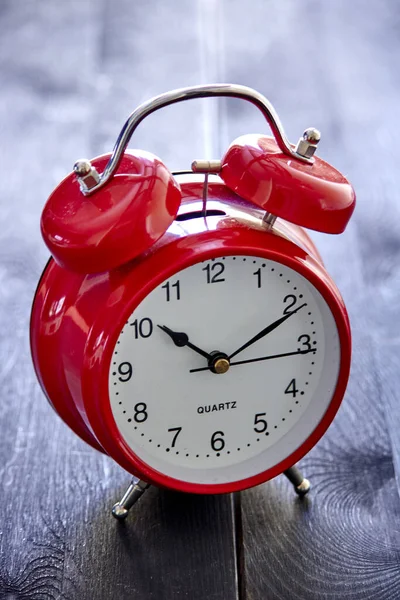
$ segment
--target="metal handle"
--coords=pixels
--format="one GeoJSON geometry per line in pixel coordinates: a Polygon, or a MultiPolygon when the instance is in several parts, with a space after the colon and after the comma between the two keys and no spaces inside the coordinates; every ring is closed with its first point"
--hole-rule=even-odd
{"type": "Polygon", "coordinates": [[[268,122],[280,149],[289,156],[307,163],[312,162],[311,158],[300,154],[291,146],[286,136],[279,118],[272,104],[261,94],[249,87],[231,84],[209,84],[178,89],[157,96],[140,105],[130,116],[121,130],[108,163],[103,173],[99,177],[97,182],[84,192],[88,194],[95,191],[101,187],[110,179],[117,169],[126,148],[133,133],[142,120],[159,109],[175,103],[191,99],[210,97],[234,97],[248,101],[256,106],[262,113],[268,122]]]}

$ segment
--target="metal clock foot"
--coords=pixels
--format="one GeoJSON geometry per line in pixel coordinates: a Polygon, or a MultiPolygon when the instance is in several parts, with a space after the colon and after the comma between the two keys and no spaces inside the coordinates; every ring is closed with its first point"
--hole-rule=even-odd
{"type": "Polygon", "coordinates": [[[142,480],[135,477],[133,477],[130,485],[120,501],[115,504],[112,509],[112,514],[116,519],[120,520],[124,520],[127,516],[130,509],[137,501],[142,495],[150,485],[142,480]]]}
{"type": "Polygon", "coordinates": [[[284,474],[289,480],[293,484],[295,491],[299,496],[303,496],[307,494],[310,489],[310,484],[309,480],[305,478],[300,470],[295,466],[294,466],[283,472],[284,474]]]}

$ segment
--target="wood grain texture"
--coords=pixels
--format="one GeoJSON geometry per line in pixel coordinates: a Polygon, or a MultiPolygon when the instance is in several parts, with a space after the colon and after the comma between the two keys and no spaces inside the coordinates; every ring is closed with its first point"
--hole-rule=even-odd
{"type": "MultiPolygon", "coordinates": [[[[258,3],[248,11],[245,23],[237,17],[241,12],[241,2],[229,2],[230,19],[226,21],[225,39],[232,42],[227,49],[226,79],[238,79],[272,96],[292,140],[309,124],[320,128],[323,134],[318,153],[345,172],[357,189],[358,207],[348,230],[340,238],[313,234],[320,250],[346,301],[352,324],[354,348],[351,378],[343,405],[328,432],[301,464],[313,487],[309,497],[302,501],[295,499],[288,483],[279,479],[242,494],[239,515],[242,532],[242,595],[246,600],[271,599],[400,599],[400,556],[398,479],[400,442],[399,373],[399,262],[398,151],[395,140],[398,136],[398,75],[393,57],[399,51],[398,28],[398,8],[391,2],[342,2],[320,3],[310,2],[258,3]],[[247,31],[248,22],[274,23],[273,37],[255,31],[251,48],[241,35],[247,31]],[[254,45],[258,56],[257,69],[244,69],[254,56],[254,45]]],[[[249,131],[255,128],[255,117],[242,108],[229,106],[229,134],[236,135],[238,124],[249,131]]]]}
{"type": "MultiPolygon", "coordinates": [[[[400,12],[391,0],[348,1],[284,0],[210,0],[136,3],[129,0],[4,1],[0,2],[0,129],[0,212],[2,227],[0,234],[0,599],[129,599],[324,600],[400,600],[399,484],[400,480],[399,325],[400,270],[398,137],[400,133],[398,56],[400,12]],[[346,398],[328,433],[301,464],[313,486],[309,497],[300,502],[284,477],[232,497],[199,497],[149,489],[123,526],[113,521],[108,511],[130,480],[112,461],[88,448],[61,423],[46,402],[33,374],[29,352],[28,329],[30,304],[47,253],[39,235],[39,215],[45,199],[78,157],[109,152],[126,117],[140,102],[167,89],[212,81],[230,81],[252,86],[272,99],[292,142],[311,124],[323,131],[319,154],[347,174],[358,192],[358,208],[347,232],[339,237],[313,234],[329,269],[341,289],[350,313],[354,339],[353,369],[346,398]]],[[[235,136],[265,129],[263,118],[247,103],[231,100],[195,101],[174,106],[151,116],[137,131],[131,145],[157,153],[172,168],[187,168],[193,158],[218,158],[235,136]]]]}
{"type": "MultiPolygon", "coordinates": [[[[9,600],[142,598],[160,600],[175,598],[237,598],[234,512],[231,497],[195,497],[150,489],[126,523],[120,526],[111,516],[110,509],[129,483],[129,477],[109,459],[89,449],[67,429],[49,407],[37,383],[30,362],[28,333],[29,316],[34,290],[48,255],[39,233],[40,212],[49,193],[79,157],[110,151],[125,119],[140,101],[167,89],[198,82],[201,75],[199,32],[195,26],[198,8],[179,2],[172,8],[142,5],[122,0],[98,2],[86,0],[57,3],[47,0],[26,3],[0,2],[0,70],[3,88],[0,98],[1,146],[0,209],[3,225],[0,236],[0,374],[2,386],[0,408],[0,598],[9,600]]],[[[151,148],[157,139],[166,140],[176,127],[177,135],[170,145],[165,141],[152,151],[162,153],[165,161],[184,157],[183,137],[202,156],[201,114],[195,129],[187,110],[164,116],[162,136],[154,126],[140,130],[138,144],[151,148]]]]}

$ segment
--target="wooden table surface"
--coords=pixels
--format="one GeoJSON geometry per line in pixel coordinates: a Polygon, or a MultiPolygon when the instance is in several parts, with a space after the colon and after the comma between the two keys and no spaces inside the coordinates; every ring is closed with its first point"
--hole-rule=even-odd
{"type": "MultiPolygon", "coordinates": [[[[0,212],[1,218],[0,247],[0,599],[35,599],[278,600],[400,599],[400,404],[399,400],[400,298],[399,98],[400,6],[391,0],[302,0],[208,0],[167,2],[120,0],[25,0],[0,0],[0,212]],[[347,175],[357,190],[359,204],[347,231],[341,237],[312,234],[347,303],[353,329],[354,347],[351,378],[342,407],[326,435],[301,463],[314,488],[304,502],[295,497],[289,483],[282,477],[237,495],[200,497],[150,489],[123,525],[113,521],[109,510],[129,482],[129,476],[109,459],[88,448],[68,430],[48,405],[35,379],[29,352],[28,328],[31,300],[47,255],[39,230],[40,211],[49,193],[79,157],[109,152],[126,117],[141,102],[168,89],[216,81],[239,83],[256,88],[273,102],[292,142],[310,125],[323,131],[319,154],[347,175]]],[[[140,127],[132,144],[159,154],[170,168],[187,168],[195,157],[218,158],[231,140],[243,133],[266,131],[261,115],[245,102],[205,100],[176,105],[152,116],[140,127]]]]}

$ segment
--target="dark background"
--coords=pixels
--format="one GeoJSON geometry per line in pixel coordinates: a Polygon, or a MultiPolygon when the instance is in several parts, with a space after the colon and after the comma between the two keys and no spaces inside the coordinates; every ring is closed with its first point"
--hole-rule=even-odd
{"type": "MultiPolygon", "coordinates": [[[[399,346],[400,241],[399,236],[399,91],[400,5],[393,0],[255,0],[139,1],[127,0],[0,0],[0,379],[0,599],[174,599],[285,600],[400,599],[399,474],[400,465],[399,346]],[[123,525],[114,522],[109,512],[130,478],[108,458],[93,451],[71,433],[49,407],[33,374],[28,343],[29,311],[35,288],[48,254],[39,234],[39,218],[45,199],[78,158],[110,151],[125,119],[140,102],[171,88],[216,81],[238,83],[256,88],[273,102],[293,143],[308,125],[323,131],[318,154],[347,175],[358,192],[358,208],[346,232],[339,237],[312,234],[347,303],[354,335],[352,374],[344,402],[330,430],[301,464],[314,487],[307,500],[301,503],[283,477],[234,496],[198,497],[150,489],[123,525]]],[[[217,158],[238,134],[265,131],[265,124],[255,108],[239,101],[207,100],[175,105],[150,117],[139,129],[131,145],[158,153],[170,168],[187,168],[194,158],[217,158]]]]}

